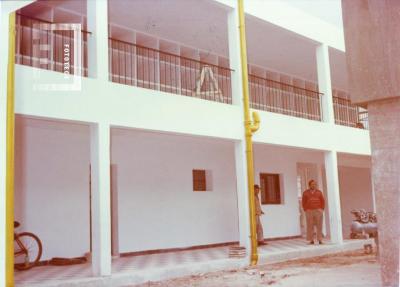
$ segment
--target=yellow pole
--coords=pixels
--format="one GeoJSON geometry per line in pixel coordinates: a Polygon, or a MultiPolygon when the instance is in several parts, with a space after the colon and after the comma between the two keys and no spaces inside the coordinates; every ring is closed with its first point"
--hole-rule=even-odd
{"type": "Polygon", "coordinates": [[[14,286],[14,210],[14,126],[15,122],[14,113],[14,77],[15,55],[15,11],[9,15],[9,34],[8,69],[7,92],[7,125],[6,138],[7,144],[6,151],[7,153],[6,158],[7,162],[6,177],[6,286],[10,287],[14,286]]]}
{"type": "Polygon", "coordinates": [[[256,265],[258,261],[256,229],[254,186],[253,150],[252,147],[252,134],[258,130],[260,121],[257,113],[253,111],[253,121],[250,117],[249,97],[248,80],[247,60],[245,28],[245,17],[243,4],[243,0],[238,0],[239,23],[240,41],[241,60],[242,72],[243,97],[245,133],[247,166],[248,188],[249,206],[250,214],[250,225],[251,247],[250,265],[256,265]]]}

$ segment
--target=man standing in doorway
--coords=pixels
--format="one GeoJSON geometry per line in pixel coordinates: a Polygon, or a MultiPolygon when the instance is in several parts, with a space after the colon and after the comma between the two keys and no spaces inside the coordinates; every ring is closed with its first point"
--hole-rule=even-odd
{"type": "Polygon", "coordinates": [[[255,196],[254,194],[255,201],[256,221],[256,225],[257,237],[258,245],[264,245],[268,244],[264,241],[263,229],[260,218],[260,216],[264,214],[264,213],[261,208],[261,204],[259,198],[260,187],[256,184],[255,186],[254,184],[254,190],[255,196]]]}
{"type": "Polygon", "coordinates": [[[303,192],[302,199],[302,205],[304,210],[306,214],[307,234],[307,241],[309,241],[309,244],[314,244],[314,226],[316,226],[316,230],[317,238],[319,244],[323,244],[322,239],[322,231],[323,213],[325,206],[325,202],[324,197],[321,191],[317,189],[317,185],[314,180],[310,180],[308,184],[309,184],[309,188],[303,192]]]}

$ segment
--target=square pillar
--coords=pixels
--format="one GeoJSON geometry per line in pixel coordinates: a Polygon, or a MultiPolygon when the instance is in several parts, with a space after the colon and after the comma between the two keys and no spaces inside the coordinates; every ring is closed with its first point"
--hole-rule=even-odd
{"type": "MultiPolygon", "coordinates": [[[[317,179],[316,178],[318,188],[322,191],[325,198],[326,200],[327,196],[327,193],[324,185],[323,178],[323,172],[322,168],[323,168],[320,164],[316,164],[315,167],[316,167],[316,171],[317,179]]],[[[324,216],[323,221],[322,231],[324,236],[327,236],[327,232],[326,215],[327,215],[329,211],[329,207],[328,204],[326,204],[325,209],[323,215],[324,216]]]]}
{"type": "Polygon", "coordinates": [[[95,0],[97,1],[87,0],[87,23],[88,29],[91,33],[88,37],[88,76],[108,81],[109,77],[108,56],[108,0],[95,0]]]}
{"type": "Polygon", "coordinates": [[[375,195],[378,224],[379,250],[379,259],[381,270],[382,286],[399,286],[400,250],[400,136],[399,132],[400,124],[400,98],[394,98],[390,100],[373,102],[368,104],[369,117],[370,123],[370,132],[372,151],[372,169],[373,191],[375,195]]]}
{"type": "Polygon", "coordinates": [[[372,189],[371,187],[372,196],[373,210],[374,214],[375,213],[377,212],[376,207],[376,198],[375,194],[374,181],[372,171],[371,169],[371,179],[372,187],[371,185],[372,189]]]}
{"type": "Polygon", "coordinates": [[[379,245],[379,257],[381,272],[382,286],[400,286],[399,264],[400,260],[400,112],[400,43],[398,35],[400,35],[400,1],[395,0],[389,1],[342,0],[342,11],[346,51],[346,57],[349,87],[352,103],[368,107],[368,115],[372,155],[372,171],[373,189],[376,199],[376,207],[378,223],[379,245]]]}
{"type": "Polygon", "coordinates": [[[229,63],[232,71],[231,76],[232,102],[235,105],[239,105],[243,110],[243,92],[242,77],[241,73],[242,69],[241,61],[240,46],[239,16],[238,8],[235,2],[235,8],[228,12],[228,34],[229,56],[229,63]]]}
{"type": "Polygon", "coordinates": [[[337,155],[336,151],[328,151],[324,153],[325,161],[326,176],[327,190],[327,203],[329,207],[329,222],[331,242],[333,243],[342,244],[343,242],[341,211],[340,200],[339,181],[337,161],[337,155]]]}
{"type": "MultiPolygon", "coordinates": [[[[250,236],[250,222],[248,194],[247,164],[245,134],[244,125],[242,125],[241,130],[242,138],[235,143],[235,155],[236,177],[239,226],[239,233],[240,245],[246,248],[248,257],[250,254],[250,249],[251,245],[250,236]]],[[[243,109],[243,94],[241,71],[240,41],[239,26],[239,16],[237,7],[235,3],[235,7],[228,14],[228,32],[229,54],[229,62],[232,70],[231,77],[232,103],[240,108],[241,112],[243,109]]],[[[244,123],[244,117],[242,111],[240,114],[242,121],[240,122],[244,123]]]]}
{"type": "Polygon", "coordinates": [[[110,128],[108,124],[102,123],[91,124],[90,131],[90,136],[91,176],[91,190],[92,228],[92,271],[94,276],[104,276],[111,275],[111,227],[110,194],[110,128]]]}
{"type": "Polygon", "coordinates": [[[246,149],[245,143],[243,140],[235,142],[235,159],[236,175],[237,197],[238,212],[239,226],[239,236],[240,246],[246,247],[247,255],[249,255],[251,245],[250,234],[250,221],[248,191],[247,166],[245,149],[246,149]]]}
{"type": "Polygon", "coordinates": [[[317,66],[318,84],[320,93],[324,93],[321,96],[321,108],[323,121],[327,123],[333,124],[335,123],[333,102],[332,95],[331,74],[330,69],[329,56],[329,52],[327,44],[322,44],[317,47],[316,52],[317,66]]]}

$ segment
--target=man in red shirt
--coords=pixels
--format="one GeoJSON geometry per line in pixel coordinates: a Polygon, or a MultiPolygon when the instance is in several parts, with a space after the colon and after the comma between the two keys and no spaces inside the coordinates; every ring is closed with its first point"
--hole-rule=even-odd
{"type": "Polygon", "coordinates": [[[317,239],[319,242],[319,244],[322,244],[322,231],[323,213],[325,206],[325,202],[324,197],[321,191],[317,189],[317,183],[313,180],[309,180],[309,189],[303,192],[302,199],[302,205],[304,210],[306,214],[307,234],[307,241],[309,241],[309,244],[314,244],[314,226],[316,226],[317,234],[317,239]]]}

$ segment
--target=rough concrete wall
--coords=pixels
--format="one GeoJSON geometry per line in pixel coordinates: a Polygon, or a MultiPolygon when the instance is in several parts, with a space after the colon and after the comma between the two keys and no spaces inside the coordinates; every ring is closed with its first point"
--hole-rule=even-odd
{"type": "Polygon", "coordinates": [[[343,17],[345,37],[347,69],[349,73],[350,92],[351,100],[356,103],[366,103],[374,100],[378,100],[396,97],[400,97],[400,43],[399,39],[400,27],[400,1],[396,0],[342,0],[343,17]]]}
{"type": "Polygon", "coordinates": [[[372,148],[372,171],[374,183],[379,230],[380,261],[381,265],[383,286],[399,286],[399,264],[400,242],[400,132],[400,99],[376,102],[369,104],[369,119],[371,124],[370,129],[372,148]]]}

